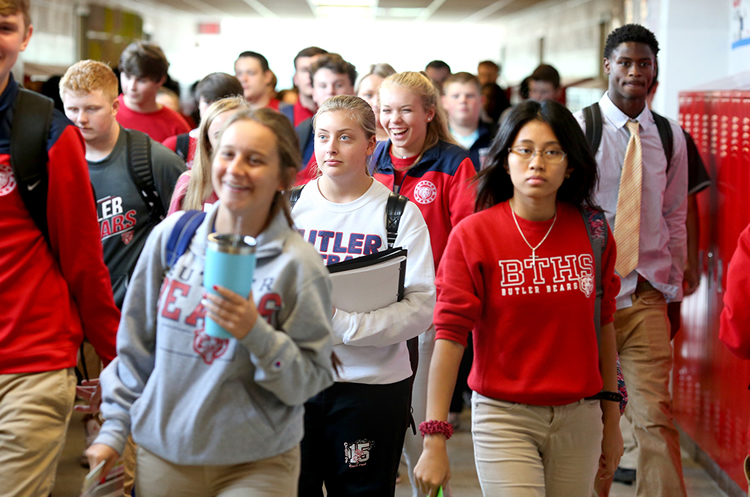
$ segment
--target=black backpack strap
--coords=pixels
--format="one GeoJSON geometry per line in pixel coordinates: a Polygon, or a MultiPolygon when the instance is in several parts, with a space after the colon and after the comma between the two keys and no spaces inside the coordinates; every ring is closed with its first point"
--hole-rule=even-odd
{"type": "Polygon", "coordinates": [[[39,94],[19,88],[14,104],[10,144],[10,154],[11,166],[18,185],[18,189],[25,205],[35,223],[42,233],[45,239],[49,243],[49,232],[47,220],[48,175],[47,168],[48,159],[47,142],[51,127],[54,105],[52,100],[39,94]]]}
{"type": "Polygon", "coordinates": [[[667,162],[667,172],[671,165],[671,160],[673,156],[673,133],[671,125],[668,119],[652,111],[653,118],[657,127],[667,162]]]}
{"type": "Polygon", "coordinates": [[[601,325],[601,302],[603,294],[602,273],[602,255],[607,242],[607,226],[606,219],[603,212],[592,208],[588,206],[583,206],[580,210],[586,226],[594,257],[595,279],[595,308],[594,317],[597,341],[600,345],[601,325]]]}
{"type": "Polygon", "coordinates": [[[301,195],[303,189],[305,185],[297,185],[299,186],[294,186],[290,191],[290,196],[289,200],[290,204],[290,208],[293,209],[296,203],[299,199],[301,195]]]}
{"type": "MultiPolygon", "coordinates": [[[[299,124],[295,129],[297,133],[299,140],[301,150],[303,153],[307,145],[312,137],[313,130],[312,123],[312,119],[306,119],[299,124]]],[[[304,163],[303,166],[307,166],[304,163]]]]}
{"type": "Polygon", "coordinates": [[[175,152],[184,160],[182,161],[187,161],[189,153],[190,139],[189,133],[184,133],[177,136],[175,152]]]}
{"type": "Polygon", "coordinates": [[[408,201],[407,197],[391,192],[386,205],[386,219],[387,245],[389,249],[393,248],[397,235],[401,217],[408,201]]]}
{"type": "Polygon", "coordinates": [[[596,102],[591,105],[583,109],[583,114],[586,127],[586,139],[589,144],[592,154],[595,156],[601,143],[603,124],[601,112],[598,102],[596,102]]]}
{"type": "Polygon", "coordinates": [[[151,211],[150,221],[160,222],[166,215],[165,211],[155,184],[151,159],[151,150],[150,139],[146,134],[133,130],[124,130],[127,136],[127,149],[128,167],[131,178],[151,211]]]}
{"type": "Polygon", "coordinates": [[[166,249],[166,256],[167,270],[175,265],[177,261],[187,250],[196,231],[205,218],[206,212],[195,210],[191,210],[184,213],[178,220],[168,238],[166,249]]]}

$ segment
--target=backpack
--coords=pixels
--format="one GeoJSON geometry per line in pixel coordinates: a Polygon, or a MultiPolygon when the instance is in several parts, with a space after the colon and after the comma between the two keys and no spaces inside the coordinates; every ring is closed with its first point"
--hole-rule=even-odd
{"type": "MultiPolygon", "coordinates": [[[[47,203],[48,183],[47,164],[49,159],[46,145],[50,132],[54,107],[52,100],[39,94],[19,87],[14,103],[10,142],[10,159],[12,170],[18,184],[18,190],[28,211],[49,245],[49,232],[47,220],[47,203]]],[[[127,130],[128,167],[131,177],[151,211],[151,220],[161,220],[167,215],[159,199],[154,179],[150,153],[150,142],[147,135],[133,130],[127,130]]]]}
{"type": "MultiPolygon", "coordinates": [[[[606,220],[604,212],[592,208],[588,206],[582,206],[580,209],[591,245],[594,257],[595,275],[595,301],[594,320],[597,339],[597,343],[601,345],[601,303],[603,292],[601,262],[602,254],[606,246],[608,233],[606,220]]],[[[620,402],[620,413],[622,414],[628,401],[628,397],[618,355],[617,362],[617,369],[618,389],[623,398],[620,402]]],[[[592,399],[598,398],[595,395],[592,399]]]]}
{"type": "MultiPolygon", "coordinates": [[[[582,110],[586,127],[586,139],[594,156],[598,150],[602,136],[603,123],[599,103],[595,103],[582,110]]],[[[658,130],[658,131],[667,162],[667,170],[669,169],[673,155],[673,133],[669,120],[653,111],[651,112],[658,130]]]]}
{"type": "MultiPolygon", "coordinates": [[[[386,206],[386,218],[387,244],[387,248],[393,248],[398,232],[401,217],[408,201],[407,197],[394,193],[390,193],[386,206]]],[[[290,192],[290,205],[293,209],[298,200],[305,185],[300,185],[292,188],[290,192]]]]}
{"type": "Polygon", "coordinates": [[[176,141],[175,152],[184,162],[188,160],[189,151],[190,139],[189,133],[178,134],[176,141]]]}

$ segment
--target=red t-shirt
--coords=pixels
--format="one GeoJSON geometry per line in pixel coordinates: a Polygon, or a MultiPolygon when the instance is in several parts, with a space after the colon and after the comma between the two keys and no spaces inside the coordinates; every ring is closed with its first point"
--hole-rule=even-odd
{"type": "MultiPolygon", "coordinates": [[[[547,238],[536,251],[536,261],[516,227],[508,203],[503,203],[470,216],[455,227],[450,235],[436,279],[437,301],[434,317],[437,339],[447,339],[466,345],[468,333],[473,331],[474,359],[468,383],[473,390],[485,396],[501,400],[534,405],[564,405],[592,396],[602,389],[596,333],[593,319],[596,296],[593,253],[584,220],[577,208],[567,203],[558,203],[558,217],[547,238]]],[[[613,322],[620,282],[614,271],[616,252],[614,238],[610,231],[602,258],[602,278],[601,325],[613,322]]],[[[517,217],[518,223],[531,246],[539,245],[554,221],[534,222],[517,217]]]]}
{"type": "Polygon", "coordinates": [[[273,109],[277,111],[279,110],[280,100],[273,98],[272,98],[266,106],[267,107],[273,109]]]}
{"type": "MultiPolygon", "coordinates": [[[[196,151],[197,143],[197,139],[192,136],[193,132],[192,131],[189,137],[189,141],[186,161],[186,166],[190,169],[193,163],[196,151]]],[[[161,143],[166,147],[175,152],[177,152],[177,140],[179,135],[175,135],[168,138],[161,143]]]]}
{"type": "Polygon", "coordinates": [[[314,116],[315,112],[308,109],[301,104],[299,100],[293,105],[294,125],[295,127],[305,120],[314,116]]]}
{"type": "Polygon", "coordinates": [[[142,113],[131,110],[125,105],[122,93],[118,98],[120,104],[116,119],[124,128],[137,130],[146,134],[154,140],[160,143],[172,136],[189,132],[191,128],[185,119],[178,113],[166,107],[152,113],[142,113]]]}
{"type": "MultiPolygon", "coordinates": [[[[175,212],[184,210],[183,203],[188,189],[190,178],[190,171],[187,171],[181,174],[176,183],[167,215],[170,215],[175,212]]],[[[218,201],[218,197],[213,190],[209,196],[202,205],[202,206],[205,211],[207,203],[210,206],[218,201]]]]}

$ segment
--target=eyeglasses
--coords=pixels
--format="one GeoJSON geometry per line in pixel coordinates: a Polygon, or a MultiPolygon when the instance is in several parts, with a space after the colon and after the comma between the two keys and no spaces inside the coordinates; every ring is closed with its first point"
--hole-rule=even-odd
{"type": "Polygon", "coordinates": [[[559,164],[566,158],[566,154],[564,151],[557,149],[547,149],[539,151],[535,149],[525,146],[516,146],[508,149],[509,153],[514,153],[521,161],[531,161],[536,156],[538,152],[540,153],[543,161],[548,164],[559,164]]]}

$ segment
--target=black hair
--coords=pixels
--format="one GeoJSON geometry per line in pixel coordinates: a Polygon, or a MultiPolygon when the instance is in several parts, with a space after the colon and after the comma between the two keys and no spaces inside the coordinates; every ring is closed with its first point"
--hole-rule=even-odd
{"type": "Polygon", "coordinates": [[[524,100],[528,100],[530,98],[529,95],[530,88],[529,87],[529,82],[531,78],[532,77],[528,76],[521,81],[519,85],[519,93],[520,97],[524,100]]]}
{"type": "Polygon", "coordinates": [[[557,192],[557,199],[578,206],[585,204],[596,208],[593,202],[594,190],[598,180],[597,164],[584,134],[575,118],[565,106],[555,101],[549,100],[541,102],[529,100],[513,107],[502,123],[489,151],[487,166],[476,175],[477,191],[475,211],[480,211],[492,207],[513,197],[514,187],[510,175],[505,168],[507,164],[510,149],[523,126],[536,119],[549,125],[567,156],[568,166],[572,171],[557,192]]]}
{"type": "Polygon", "coordinates": [[[451,70],[451,69],[449,65],[445,62],[441,60],[433,60],[426,65],[425,70],[429,68],[440,70],[441,69],[447,69],[450,74],[451,70]]]}
{"type": "Polygon", "coordinates": [[[249,57],[254,58],[259,61],[263,72],[269,71],[269,65],[268,61],[265,56],[259,53],[252,51],[244,51],[239,55],[237,60],[244,57],[249,57]]]}
{"type": "Polygon", "coordinates": [[[317,55],[326,54],[328,53],[328,51],[319,47],[315,46],[311,46],[304,49],[299,52],[295,57],[293,61],[295,69],[297,68],[296,64],[299,58],[306,57],[313,57],[317,55]]]}
{"type": "Polygon", "coordinates": [[[636,24],[626,24],[612,31],[608,36],[604,48],[603,57],[609,59],[616,48],[623,43],[630,42],[642,43],[649,46],[655,58],[659,51],[659,45],[653,32],[643,26],[636,24]]]}
{"type": "Polygon", "coordinates": [[[551,83],[555,88],[560,88],[560,76],[558,71],[552,66],[548,64],[540,64],[533,72],[529,77],[530,80],[537,81],[542,81],[551,83]]]}
{"type": "Polygon", "coordinates": [[[197,85],[195,92],[195,100],[200,101],[201,96],[206,103],[210,104],[216,101],[227,97],[238,96],[243,96],[243,90],[241,85],[237,78],[226,73],[220,72],[214,72],[203,78],[197,85]]]}

